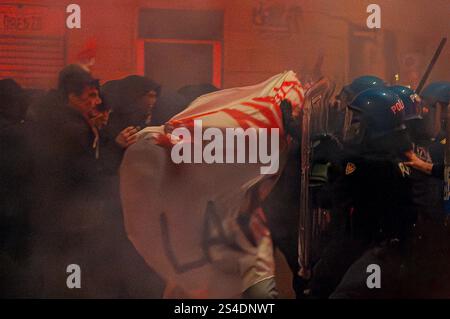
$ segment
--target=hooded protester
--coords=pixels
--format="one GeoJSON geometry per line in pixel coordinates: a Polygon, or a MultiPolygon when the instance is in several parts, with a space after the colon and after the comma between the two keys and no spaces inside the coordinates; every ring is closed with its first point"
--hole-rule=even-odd
{"type": "Polygon", "coordinates": [[[102,157],[101,162],[108,180],[108,197],[105,208],[114,218],[111,225],[114,230],[113,235],[109,235],[110,243],[117,251],[115,263],[120,265],[120,274],[123,279],[122,288],[118,296],[128,298],[160,298],[164,289],[164,282],[147,266],[126,237],[124,230],[122,210],[120,201],[118,171],[125,149],[130,145],[137,141],[136,133],[138,132],[138,127],[148,126],[151,119],[153,107],[160,92],[160,87],[154,82],[144,77],[138,76],[130,76],[125,79],[109,81],[103,85],[101,91],[103,102],[100,109],[110,110],[109,121],[101,130],[102,157]]]}
{"type": "Polygon", "coordinates": [[[153,81],[145,77],[136,75],[132,75],[120,80],[110,81],[103,85],[102,92],[105,102],[111,106],[112,112],[107,129],[110,135],[115,137],[123,130],[128,127],[144,127],[150,124],[152,110],[161,91],[160,85],[153,81]]]}
{"type": "Polygon", "coordinates": [[[137,141],[136,133],[142,128],[150,125],[153,109],[161,90],[159,85],[153,81],[145,77],[136,75],[132,75],[123,79],[110,81],[104,84],[101,89],[101,94],[104,104],[108,106],[111,110],[107,126],[104,129],[102,140],[102,144],[104,149],[104,163],[106,168],[112,175],[116,175],[126,148],[137,141]]]}
{"type": "Polygon", "coordinates": [[[184,96],[175,91],[165,90],[163,94],[159,97],[152,112],[150,126],[156,126],[163,125],[169,121],[172,117],[186,109],[189,104],[186,100],[184,96]]]}

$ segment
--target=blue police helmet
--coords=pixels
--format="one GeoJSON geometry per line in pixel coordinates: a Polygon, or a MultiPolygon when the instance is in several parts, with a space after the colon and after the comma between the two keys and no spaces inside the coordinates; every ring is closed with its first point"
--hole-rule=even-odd
{"type": "Polygon", "coordinates": [[[369,75],[365,75],[354,79],[349,85],[345,86],[343,90],[349,95],[349,100],[352,100],[357,95],[365,90],[372,88],[381,87],[385,87],[386,83],[380,78],[375,76],[369,75]]]}
{"type": "Polygon", "coordinates": [[[395,93],[387,87],[378,87],[365,90],[356,96],[353,101],[349,103],[349,108],[358,114],[357,118],[364,127],[364,131],[365,137],[372,139],[376,139],[395,132],[401,131],[407,129],[404,124],[405,112],[405,106],[401,98],[395,93]]]}
{"type": "Polygon", "coordinates": [[[398,95],[402,101],[405,107],[405,115],[404,120],[406,121],[418,119],[422,119],[421,110],[421,100],[414,90],[404,86],[393,86],[388,88],[398,95]]]}
{"type": "Polygon", "coordinates": [[[426,102],[430,104],[430,105],[434,105],[438,102],[443,102],[441,103],[448,104],[450,101],[450,82],[444,81],[440,81],[438,82],[434,82],[426,86],[423,90],[421,94],[422,98],[426,100],[426,102]]]}

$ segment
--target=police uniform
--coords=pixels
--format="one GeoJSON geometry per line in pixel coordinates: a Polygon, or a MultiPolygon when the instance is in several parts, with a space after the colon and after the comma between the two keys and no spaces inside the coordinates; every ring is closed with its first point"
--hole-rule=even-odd
{"type": "Polygon", "coordinates": [[[410,168],[404,165],[401,160],[392,155],[378,154],[354,154],[346,157],[342,164],[343,175],[335,188],[337,199],[342,202],[346,202],[351,211],[351,232],[354,237],[370,241],[389,236],[403,236],[408,229],[404,229],[405,219],[413,221],[416,217],[411,214],[411,182],[410,178],[411,172],[410,168]]]}
{"type": "MultiPolygon", "coordinates": [[[[434,176],[440,173],[431,174],[431,176],[420,171],[412,169],[411,171],[412,191],[412,197],[414,206],[418,213],[420,219],[438,221],[442,221],[443,217],[443,184],[442,177],[434,176]]],[[[413,148],[414,153],[422,160],[428,163],[433,163],[428,147],[414,143],[413,148]]],[[[434,171],[438,169],[439,165],[434,165],[434,171]]]]}
{"type": "MultiPolygon", "coordinates": [[[[443,163],[443,150],[440,143],[436,141],[432,142],[431,139],[433,133],[430,125],[432,124],[430,114],[425,120],[422,115],[422,99],[411,89],[404,86],[394,86],[389,89],[398,94],[405,106],[405,122],[410,136],[413,142],[412,149],[418,158],[427,163],[443,163]]],[[[412,170],[411,175],[412,183],[413,201],[414,207],[417,211],[420,220],[431,220],[437,222],[441,222],[443,217],[443,187],[442,178],[443,174],[439,164],[433,166],[432,176],[417,170],[412,170]],[[439,174],[442,176],[435,176],[439,174]]]]}
{"type": "MultiPolygon", "coordinates": [[[[403,298],[438,297],[448,296],[450,283],[447,269],[447,260],[450,255],[449,236],[442,228],[437,227],[435,222],[426,221],[416,224],[416,219],[418,203],[415,197],[418,186],[426,187],[416,181],[422,182],[421,177],[415,180],[412,172],[402,163],[402,159],[390,154],[402,154],[402,142],[397,147],[385,148],[386,152],[357,152],[355,157],[346,157],[345,174],[340,187],[349,194],[351,204],[354,208],[351,215],[353,237],[365,240],[368,244],[364,253],[349,269],[330,298],[403,298]],[[375,267],[378,271],[375,287],[370,285],[370,267],[375,267]],[[361,175],[355,174],[360,166],[361,175]]],[[[395,103],[395,94],[381,90],[362,93],[354,104],[362,113],[370,134],[384,133],[376,141],[381,144],[389,143],[402,130],[402,118],[396,110],[401,110],[402,102],[395,103]]],[[[430,160],[426,150],[416,145],[415,150],[423,160],[430,160]]],[[[369,139],[360,144],[361,149],[376,145],[374,140],[369,139]]],[[[423,189],[425,197],[429,195],[423,189]]]]}
{"type": "Polygon", "coordinates": [[[343,175],[340,182],[336,186],[336,195],[341,202],[345,198],[350,208],[351,232],[353,240],[364,242],[364,251],[349,268],[330,298],[335,299],[352,298],[407,298],[442,297],[449,293],[449,288],[445,279],[449,277],[446,270],[446,259],[450,254],[449,246],[444,243],[449,242],[449,236],[441,229],[437,229],[435,224],[424,221],[418,227],[414,224],[416,217],[414,191],[410,191],[416,186],[413,176],[414,171],[405,166],[396,156],[378,156],[371,154],[367,156],[349,156],[342,162],[343,175]],[[381,287],[376,289],[370,289],[367,284],[370,273],[367,268],[371,265],[379,265],[381,270],[381,287]]]}
{"type": "Polygon", "coordinates": [[[414,212],[411,208],[411,190],[410,169],[394,156],[382,154],[362,154],[354,150],[347,150],[338,166],[340,170],[339,176],[331,188],[332,198],[332,217],[336,226],[344,226],[343,232],[335,232],[336,237],[326,250],[320,261],[316,265],[313,278],[310,283],[313,296],[321,298],[328,297],[338,285],[342,278],[349,268],[364,252],[390,238],[404,238],[411,230],[415,217],[414,212]],[[411,221],[405,223],[405,219],[411,221]]]}
{"type": "Polygon", "coordinates": [[[445,149],[446,141],[445,132],[441,132],[431,143],[429,147],[430,155],[433,161],[433,166],[431,175],[439,179],[444,179],[444,163],[445,149]]]}
{"type": "Polygon", "coordinates": [[[354,279],[359,283],[360,276],[344,276],[356,261],[363,257],[372,249],[392,240],[402,241],[411,233],[416,217],[412,208],[410,170],[402,161],[400,157],[403,151],[409,149],[410,144],[405,133],[403,104],[397,95],[385,88],[373,88],[360,93],[348,107],[354,112],[350,129],[346,135],[349,139],[338,166],[338,174],[331,188],[332,200],[332,218],[345,225],[341,238],[337,238],[338,245],[334,245],[316,266],[311,285],[314,294],[323,297],[323,291],[329,292],[337,286],[348,285],[353,288],[354,279]]]}

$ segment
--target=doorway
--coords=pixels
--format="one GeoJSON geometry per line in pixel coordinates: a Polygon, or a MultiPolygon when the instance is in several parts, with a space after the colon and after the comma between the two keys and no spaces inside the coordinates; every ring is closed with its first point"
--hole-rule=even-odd
{"type": "Polygon", "coordinates": [[[139,37],[137,45],[137,68],[139,73],[149,77],[162,85],[163,91],[176,91],[185,85],[212,84],[220,89],[222,85],[222,54],[223,32],[223,11],[191,10],[142,9],[140,13],[139,22],[139,37]]]}

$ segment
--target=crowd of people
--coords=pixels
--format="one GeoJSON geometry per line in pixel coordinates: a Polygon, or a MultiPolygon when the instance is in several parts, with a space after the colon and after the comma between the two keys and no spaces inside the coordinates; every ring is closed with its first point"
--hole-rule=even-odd
{"type": "MultiPolygon", "coordinates": [[[[118,170],[125,150],[137,141],[137,133],[146,126],[163,124],[200,95],[218,90],[211,85],[186,86],[174,94],[165,96],[159,84],[143,76],[131,76],[102,84],[80,65],[69,65],[60,72],[57,89],[46,92],[22,89],[13,79],[0,80],[0,206],[1,216],[0,261],[2,268],[0,275],[0,295],[4,297],[77,298],[158,298],[163,296],[164,282],[142,259],[128,240],[124,230],[119,190],[118,170]],[[82,289],[66,289],[66,266],[77,263],[82,269],[86,284],[82,289]]],[[[291,157],[276,186],[264,204],[274,244],[285,256],[293,275],[293,285],[297,298],[449,297],[449,280],[446,268],[450,259],[450,238],[446,223],[444,195],[444,165],[450,85],[449,81],[429,84],[419,95],[408,87],[390,86],[377,77],[363,75],[344,87],[329,110],[332,128],[315,143],[313,165],[327,166],[323,184],[315,194],[313,205],[328,212],[327,233],[321,240],[321,249],[308,276],[303,275],[298,250],[300,179],[301,127],[286,114],[285,124],[297,145],[291,152],[291,157]],[[371,264],[379,264],[383,272],[382,289],[367,289],[367,267],[371,264]]]]}
{"type": "Polygon", "coordinates": [[[161,85],[143,76],[129,76],[123,79],[108,82],[101,86],[91,73],[79,65],[67,65],[59,74],[57,89],[48,91],[26,90],[11,79],[0,80],[0,142],[1,146],[0,175],[1,246],[0,251],[2,270],[0,274],[0,295],[4,297],[71,298],[161,298],[164,290],[164,283],[145,263],[128,240],[125,233],[120,201],[118,171],[125,149],[137,141],[136,133],[145,126],[162,124],[189,104],[194,94],[200,95],[217,89],[209,85],[186,86],[178,93],[161,94],[161,85]],[[67,266],[71,264],[79,265],[83,272],[83,289],[66,289],[67,266]]]}

